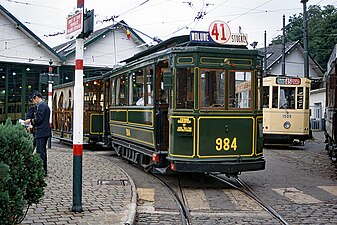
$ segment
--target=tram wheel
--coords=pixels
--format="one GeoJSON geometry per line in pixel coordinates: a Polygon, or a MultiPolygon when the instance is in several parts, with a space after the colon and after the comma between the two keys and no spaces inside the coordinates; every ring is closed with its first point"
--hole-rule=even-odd
{"type": "Polygon", "coordinates": [[[123,148],[122,146],[118,146],[116,149],[116,152],[117,156],[121,157],[123,148]]]}

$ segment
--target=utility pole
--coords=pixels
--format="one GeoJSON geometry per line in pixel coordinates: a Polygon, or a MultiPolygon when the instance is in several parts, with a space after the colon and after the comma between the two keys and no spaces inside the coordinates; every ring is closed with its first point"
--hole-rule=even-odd
{"type": "MultiPolygon", "coordinates": [[[[82,35],[83,31],[83,26],[82,29],[81,34],[76,37],[75,72],[74,98],[73,117],[73,181],[73,200],[72,211],[77,212],[83,212],[82,203],[82,165],[83,143],[83,101],[84,97],[83,74],[83,66],[84,44],[84,39],[82,35]]],[[[82,16],[84,13],[84,0],[77,0],[77,8],[82,10],[82,16]]],[[[81,19],[83,20],[83,15],[81,19]]]]}
{"type": "Polygon", "coordinates": [[[308,34],[307,17],[307,9],[306,2],[307,4],[308,0],[302,0],[299,2],[303,3],[303,36],[304,54],[304,76],[305,78],[309,78],[309,66],[308,49],[308,34]]]}
{"type": "Polygon", "coordinates": [[[84,14],[84,0],[77,0],[77,9],[75,12],[75,14],[70,16],[67,21],[67,34],[70,35],[76,36],[75,73],[74,98],[73,117],[73,187],[73,202],[72,211],[77,212],[82,212],[82,166],[83,144],[83,120],[84,98],[83,73],[84,65],[83,67],[84,49],[84,38],[86,38],[93,32],[94,16],[94,10],[89,11],[84,14]]]}
{"type": "Polygon", "coordinates": [[[285,74],[285,65],[286,67],[285,60],[285,15],[283,15],[283,26],[282,31],[283,29],[282,42],[282,76],[285,76],[286,72],[285,74]]]}
{"type": "Polygon", "coordinates": [[[267,77],[267,34],[265,30],[264,35],[264,56],[263,71],[263,77],[267,77]]]}
{"type": "MultiPolygon", "coordinates": [[[[50,124],[50,128],[52,128],[52,116],[53,112],[52,101],[52,90],[53,82],[52,75],[53,77],[52,68],[53,60],[51,59],[49,60],[48,75],[48,105],[50,109],[50,118],[49,120],[50,124]]],[[[48,140],[48,147],[50,150],[51,146],[51,136],[48,140]]]]}

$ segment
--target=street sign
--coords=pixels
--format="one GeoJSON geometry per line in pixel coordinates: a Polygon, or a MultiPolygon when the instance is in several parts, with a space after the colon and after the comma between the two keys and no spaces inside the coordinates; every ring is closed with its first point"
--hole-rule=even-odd
{"type": "Polygon", "coordinates": [[[51,83],[55,85],[59,84],[59,74],[51,74],[47,73],[43,73],[41,74],[40,75],[40,81],[42,84],[46,84],[51,83]]]}
{"type": "Polygon", "coordinates": [[[77,36],[82,33],[83,29],[83,10],[80,8],[79,8],[72,14],[68,16],[66,26],[66,38],[70,39],[77,36]]]}

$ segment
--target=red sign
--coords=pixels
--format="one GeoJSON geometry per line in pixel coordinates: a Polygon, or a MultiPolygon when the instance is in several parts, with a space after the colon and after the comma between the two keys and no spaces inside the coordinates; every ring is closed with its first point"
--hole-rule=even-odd
{"type": "Polygon", "coordinates": [[[77,0],[77,7],[79,8],[83,8],[84,6],[84,0],[77,0]]]}
{"type": "Polygon", "coordinates": [[[301,83],[301,79],[299,78],[290,78],[278,77],[276,80],[276,84],[287,85],[300,85],[301,83]]]}
{"type": "Polygon", "coordinates": [[[84,11],[80,10],[78,12],[71,16],[67,18],[66,33],[66,37],[69,38],[78,36],[81,32],[82,34],[83,24],[83,12],[84,11]]]}
{"type": "Polygon", "coordinates": [[[213,41],[219,44],[223,44],[227,43],[230,39],[231,38],[231,34],[230,27],[225,22],[221,21],[216,21],[212,22],[209,28],[209,34],[213,41]]]}

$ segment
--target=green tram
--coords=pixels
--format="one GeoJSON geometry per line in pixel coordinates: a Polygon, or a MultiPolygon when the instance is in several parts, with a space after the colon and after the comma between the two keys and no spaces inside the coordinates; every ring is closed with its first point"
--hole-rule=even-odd
{"type": "Polygon", "coordinates": [[[217,172],[235,176],[244,171],[264,170],[265,162],[263,154],[262,111],[261,101],[262,89],[261,57],[256,50],[249,50],[245,47],[226,46],[217,44],[191,43],[188,35],[172,38],[146,50],[124,61],[125,65],[104,74],[104,105],[107,140],[110,146],[114,148],[118,155],[140,165],[145,169],[163,173],[176,172],[217,172]]]}

